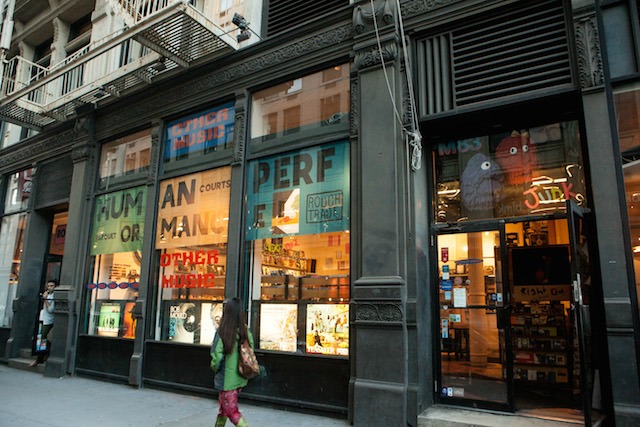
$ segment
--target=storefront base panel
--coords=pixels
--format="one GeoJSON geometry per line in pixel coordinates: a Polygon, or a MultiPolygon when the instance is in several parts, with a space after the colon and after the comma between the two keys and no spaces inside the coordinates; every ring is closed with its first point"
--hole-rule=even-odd
{"type": "Polygon", "coordinates": [[[302,356],[294,354],[268,353],[257,352],[259,363],[266,367],[266,376],[257,378],[251,382],[246,389],[246,394],[267,402],[279,402],[288,406],[313,409],[322,411],[347,414],[348,405],[349,363],[348,359],[314,356],[302,356]]]}
{"type": "Polygon", "coordinates": [[[9,328],[0,328],[0,361],[7,361],[7,358],[5,358],[6,345],[8,340],[10,336],[11,329],[9,328]]]}
{"type": "Polygon", "coordinates": [[[202,346],[185,344],[178,344],[171,342],[147,341],[144,355],[143,368],[145,382],[152,382],[163,386],[171,384],[197,389],[212,389],[213,383],[213,373],[210,368],[210,348],[202,346]]]}
{"type": "MultiPolygon", "coordinates": [[[[344,359],[310,356],[305,356],[269,353],[262,353],[257,351],[258,360],[266,369],[266,376],[252,379],[242,393],[243,398],[267,403],[328,413],[347,414],[348,403],[349,361],[344,359]]],[[[210,369],[209,347],[150,341],[146,345],[144,360],[144,383],[165,388],[176,388],[198,393],[207,394],[213,390],[213,373],[210,369]]]]}
{"type": "Polygon", "coordinates": [[[116,379],[124,378],[126,380],[129,375],[129,365],[130,359],[133,353],[134,345],[133,340],[100,337],[85,335],[80,335],[78,341],[78,346],[76,366],[76,370],[80,373],[92,374],[112,377],[116,379]]]}

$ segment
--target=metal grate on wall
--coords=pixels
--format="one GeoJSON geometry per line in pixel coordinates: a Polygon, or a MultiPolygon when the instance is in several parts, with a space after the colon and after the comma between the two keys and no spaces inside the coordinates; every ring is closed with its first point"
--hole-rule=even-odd
{"type": "Polygon", "coordinates": [[[70,194],[73,170],[73,162],[70,156],[66,156],[52,162],[40,165],[37,172],[37,178],[35,208],[41,208],[50,206],[68,201],[70,194]]]}
{"type": "Polygon", "coordinates": [[[556,0],[530,2],[520,2],[517,9],[496,10],[490,15],[447,32],[418,41],[417,49],[419,105],[422,116],[440,113],[509,96],[571,85],[573,81],[569,53],[568,36],[562,1],[556,0]]]}
{"type": "Polygon", "coordinates": [[[267,36],[271,36],[282,32],[292,27],[320,16],[332,10],[340,8],[349,5],[349,0],[327,0],[319,1],[297,0],[271,0],[269,3],[267,25],[267,36]]]}

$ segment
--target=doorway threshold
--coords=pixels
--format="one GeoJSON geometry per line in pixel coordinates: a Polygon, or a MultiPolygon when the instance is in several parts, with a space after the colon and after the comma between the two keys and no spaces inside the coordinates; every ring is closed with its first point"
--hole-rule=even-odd
{"type": "MultiPolygon", "coordinates": [[[[507,425],[511,427],[575,427],[584,425],[583,419],[572,414],[564,414],[564,408],[560,411],[549,411],[547,407],[542,411],[531,410],[514,413],[497,412],[477,409],[463,408],[444,405],[434,405],[418,416],[418,427],[462,427],[466,426],[489,427],[503,427],[507,425]]],[[[594,423],[595,427],[601,423],[594,423]]]]}

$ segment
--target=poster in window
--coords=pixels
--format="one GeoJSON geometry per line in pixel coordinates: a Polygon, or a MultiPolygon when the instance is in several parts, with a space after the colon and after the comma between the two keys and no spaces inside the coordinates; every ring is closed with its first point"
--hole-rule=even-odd
{"type": "Polygon", "coordinates": [[[99,336],[117,337],[119,332],[121,307],[119,303],[101,303],[99,314],[98,333],[99,336]]]}
{"type": "Polygon", "coordinates": [[[227,242],[231,177],[231,167],[222,167],[162,181],[160,185],[160,194],[158,206],[158,217],[156,231],[156,249],[182,248],[192,246],[215,245],[227,242]]]}
{"type": "Polygon", "coordinates": [[[141,251],[144,230],[144,218],[146,211],[146,185],[135,188],[119,191],[99,196],[95,198],[95,211],[93,221],[91,255],[106,254],[126,252],[141,251]]]}
{"type": "Polygon", "coordinates": [[[349,209],[349,144],[345,141],[313,147],[268,157],[253,161],[249,167],[249,185],[247,202],[250,215],[246,232],[247,239],[251,240],[302,234],[315,234],[348,230],[350,214],[349,209]]]}
{"type": "Polygon", "coordinates": [[[220,324],[221,316],[222,318],[223,307],[222,303],[201,303],[200,334],[200,338],[199,343],[209,345],[213,342],[214,335],[220,324]]]}
{"type": "Polygon", "coordinates": [[[310,304],[307,306],[306,337],[306,352],[320,354],[348,356],[349,330],[349,304],[310,304]]]}
{"type": "Polygon", "coordinates": [[[191,115],[168,123],[166,129],[166,137],[164,158],[165,162],[186,157],[190,155],[205,152],[214,151],[220,146],[224,146],[229,142],[233,141],[233,135],[235,119],[234,103],[228,103],[206,111],[191,115]]]}
{"type": "Polygon", "coordinates": [[[272,350],[291,352],[295,352],[297,348],[297,305],[293,304],[262,304],[260,311],[260,338],[259,349],[272,350]]]}
{"type": "Polygon", "coordinates": [[[122,333],[122,337],[131,339],[135,338],[135,333],[136,319],[133,314],[135,302],[126,302],[124,308],[123,318],[122,333]]]}
{"type": "Polygon", "coordinates": [[[194,303],[180,303],[178,304],[169,304],[169,324],[168,339],[171,341],[183,343],[194,343],[195,333],[199,326],[197,308],[194,303]]]}

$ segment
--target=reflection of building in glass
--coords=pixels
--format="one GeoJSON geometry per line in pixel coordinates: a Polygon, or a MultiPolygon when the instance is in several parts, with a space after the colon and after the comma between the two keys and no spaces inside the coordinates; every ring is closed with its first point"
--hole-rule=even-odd
{"type": "Polygon", "coordinates": [[[252,138],[263,137],[267,139],[272,138],[278,135],[288,135],[308,129],[342,123],[348,114],[349,108],[349,82],[348,67],[343,65],[330,68],[321,72],[312,74],[256,92],[253,97],[252,138]]]}

